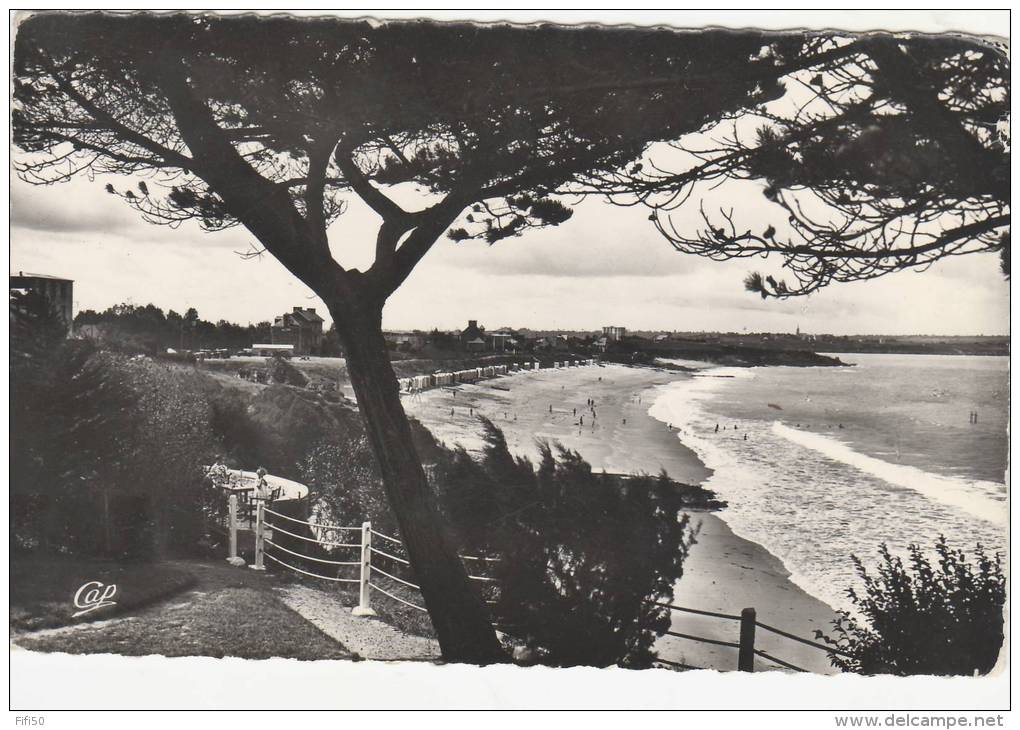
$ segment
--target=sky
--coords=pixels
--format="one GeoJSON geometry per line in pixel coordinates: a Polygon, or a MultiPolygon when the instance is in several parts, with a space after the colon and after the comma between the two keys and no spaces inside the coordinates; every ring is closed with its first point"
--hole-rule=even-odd
{"type": "MultiPolygon", "coordinates": [[[[593,199],[576,206],[573,218],[559,227],[535,230],[497,243],[439,241],[384,309],[384,326],[389,329],[456,329],[474,318],[487,327],[596,330],[609,323],[635,329],[694,331],[785,331],[894,334],[1008,334],[1009,289],[995,255],[980,254],[943,261],[925,272],[902,272],[871,282],[835,285],[811,296],[780,302],[743,291],[743,276],[756,268],[755,261],[714,262],[675,252],[647,220],[647,209],[618,207],[593,199]]],[[[210,234],[189,223],[175,230],[146,223],[119,199],[104,192],[104,182],[81,180],[39,188],[12,180],[10,272],[41,273],[75,279],[75,310],[102,309],[117,303],[151,304],[181,312],[194,306],[204,319],[247,323],[270,319],[294,306],[313,307],[326,316],[324,304],[269,255],[247,260],[238,254],[250,249],[254,239],[242,227],[210,234]]],[[[378,218],[352,197],[348,211],[330,229],[331,249],[341,264],[363,268],[369,264],[378,218]]]]}
{"type": "MultiPolygon", "coordinates": [[[[1007,334],[1009,330],[1009,283],[1001,276],[997,255],[981,254],[946,260],[923,272],[902,272],[871,282],[834,285],[812,296],[785,301],[765,300],[743,289],[743,277],[763,264],[754,260],[714,262],[675,252],[647,219],[647,208],[621,208],[591,198],[574,207],[573,219],[558,227],[530,231],[496,243],[439,241],[383,310],[385,329],[460,329],[472,318],[487,327],[593,330],[612,324],[634,330],[723,331],[794,331],[841,334],[1007,334]]],[[[314,307],[328,319],[324,304],[269,255],[246,260],[239,254],[250,250],[255,240],[242,227],[210,234],[189,223],[174,230],[146,223],[122,201],[104,191],[105,180],[80,179],[48,187],[34,187],[11,177],[10,270],[55,275],[75,280],[75,310],[103,309],[117,303],[151,304],[181,312],[194,306],[203,319],[245,323],[267,320],[295,306],[314,307]]],[[[379,219],[351,193],[348,210],[329,230],[334,256],[345,266],[364,268],[369,264],[379,219]]],[[[739,209],[748,228],[770,224],[770,210],[756,189],[725,188],[712,194],[739,209]]],[[[122,189],[137,181],[113,180],[122,189]]]]}

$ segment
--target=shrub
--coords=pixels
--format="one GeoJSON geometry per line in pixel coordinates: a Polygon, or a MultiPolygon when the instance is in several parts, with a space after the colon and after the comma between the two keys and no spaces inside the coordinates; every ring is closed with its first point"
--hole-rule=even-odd
{"type": "Polygon", "coordinates": [[[11,445],[12,547],[28,549],[38,548],[72,554],[110,554],[118,542],[113,510],[119,483],[125,477],[127,444],[136,426],[132,392],[104,358],[96,354],[93,347],[81,341],[59,341],[47,346],[12,347],[12,441],[11,445]]]}
{"type": "Polygon", "coordinates": [[[363,432],[350,430],[340,434],[337,440],[324,442],[313,448],[300,464],[301,479],[312,492],[313,508],[319,522],[356,526],[369,519],[381,531],[395,531],[395,521],[387,503],[376,459],[363,432]]]}
{"type": "Polygon", "coordinates": [[[192,370],[167,367],[144,358],[127,361],[120,359],[114,362],[135,394],[138,422],[128,442],[130,456],[129,471],[122,485],[124,491],[142,498],[145,523],[153,553],[160,558],[169,552],[188,553],[203,541],[207,527],[205,518],[211,513],[216,496],[205,483],[203,465],[211,463],[221,446],[211,428],[212,408],[204,392],[203,375],[192,370]]]}
{"type": "Polygon", "coordinates": [[[537,468],[528,460],[511,456],[501,431],[483,418],[487,442],[481,459],[475,460],[463,448],[451,452],[439,463],[437,481],[439,504],[457,533],[462,553],[499,558],[490,568],[468,560],[469,571],[499,580],[487,593],[496,624],[542,664],[647,667],[653,662],[652,642],[669,627],[669,610],[653,604],[669,600],[693,538],[686,515],[679,516],[683,494],[664,473],[657,478],[643,475],[622,479],[614,475],[596,474],[577,452],[541,443],[541,460],[537,468]]]}
{"type": "MultiPolygon", "coordinates": [[[[231,450],[242,464],[265,466],[272,474],[300,480],[302,477],[299,466],[315,445],[325,442],[338,442],[344,434],[353,431],[360,433],[363,429],[357,412],[338,404],[329,403],[311,391],[284,385],[270,385],[250,398],[234,425],[236,433],[227,438],[230,428],[223,432],[226,440],[236,445],[231,450]]],[[[228,411],[238,411],[235,406],[228,411]]]]}
{"type": "Polygon", "coordinates": [[[1005,585],[1000,556],[988,557],[980,544],[974,550],[974,563],[968,562],[963,552],[951,549],[941,535],[935,545],[938,566],[933,566],[917,544],[909,546],[909,568],[900,558],[892,556],[884,543],[879,549],[881,560],[873,577],[855,555],[851,557],[864,584],[863,594],[851,587],[846,592],[861,619],[843,610],[834,622],[835,637],[818,636],[850,656],[829,655],[833,664],[844,671],[867,674],[930,675],[966,675],[989,672],[996,663],[1003,641],[1003,607],[1005,599],[1005,585]]]}
{"type": "Polygon", "coordinates": [[[305,375],[286,359],[280,356],[275,356],[266,360],[266,362],[271,382],[277,384],[291,385],[302,388],[308,384],[308,380],[305,375]]]}
{"type": "Polygon", "coordinates": [[[12,453],[12,546],[25,549],[41,549],[70,555],[146,558],[171,550],[189,552],[202,540],[210,494],[203,485],[201,468],[218,446],[209,426],[210,409],[194,372],[153,363],[149,358],[133,359],[96,350],[90,343],[66,340],[50,350],[19,359],[12,378],[15,390],[12,453]]]}

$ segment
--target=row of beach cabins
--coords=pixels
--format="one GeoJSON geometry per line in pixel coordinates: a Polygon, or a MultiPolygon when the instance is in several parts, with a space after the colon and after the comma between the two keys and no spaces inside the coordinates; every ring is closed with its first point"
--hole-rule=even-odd
{"type": "MultiPolygon", "coordinates": [[[[536,361],[509,365],[502,364],[462,370],[451,372],[422,375],[399,379],[401,391],[405,393],[414,393],[433,388],[463,383],[471,383],[517,372],[530,371],[541,369],[541,364],[536,361]]],[[[555,369],[571,367],[590,366],[596,362],[592,359],[576,360],[554,361],[547,369],[555,369]]]]}

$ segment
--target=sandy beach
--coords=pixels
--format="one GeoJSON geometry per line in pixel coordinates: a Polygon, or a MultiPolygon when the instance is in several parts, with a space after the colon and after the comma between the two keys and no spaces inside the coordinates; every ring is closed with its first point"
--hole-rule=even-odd
{"type": "MultiPolygon", "coordinates": [[[[710,474],[692,451],[681,444],[681,435],[646,414],[660,387],[686,376],[682,373],[616,365],[518,373],[474,384],[432,390],[403,398],[407,414],[418,419],[442,441],[476,451],[482,445],[478,414],[487,417],[502,429],[512,452],[536,458],[536,439],[546,438],[578,451],[595,468],[614,473],[657,472],[664,468],[675,480],[698,484],[710,474]],[[587,401],[594,400],[594,414],[587,401]]],[[[699,525],[699,536],[684,566],[684,575],[675,588],[675,605],[738,616],[743,608],[755,607],[759,621],[811,640],[817,627],[827,631],[835,614],[831,607],[792,584],[780,560],[757,544],[734,535],[725,522],[724,512],[691,514],[692,524],[699,525]]],[[[698,667],[721,670],[737,669],[737,649],[666,636],[657,643],[660,657],[698,667]]],[[[824,652],[758,629],[755,648],[814,672],[833,672],[824,652]]],[[[738,622],[674,612],[673,631],[726,641],[738,641],[738,622]]],[[[775,668],[770,663],[759,659],[755,669],[775,668]]]]}
{"type": "Polygon", "coordinates": [[[404,398],[405,411],[428,427],[436,437],[450,445],[458,443],[470,450],[481,449],[481,429],[476,416],[486,416],[504,431],[511,451],[534,458],[537,454],[536,439],[548,439],[580,452],[596,470],[604,469],[610,473],[659,472],[663,467],[676,480],[697,484],[709,474],[694,454],[678,442],[677,434],[646,414],[655,396],[645,391],[675,381],[678,373],[636,367],[608,366],[522,372],[473,384],[432,390],[404,398]],[[594,408],[587,406],[588,398],[594,402],[594,408]]]}

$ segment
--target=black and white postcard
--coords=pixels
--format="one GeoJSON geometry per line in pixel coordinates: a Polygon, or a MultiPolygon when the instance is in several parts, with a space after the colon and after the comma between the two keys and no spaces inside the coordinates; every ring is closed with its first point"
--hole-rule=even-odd
{"type": "Polygon", "coordinates": [[[11,14],[9,621],[13,709],[240,709],[534,707],[965,711],[973,728],[1008,706],[1010,103],[1009,11],[925,13],[548,13],[273,13],[42,11],[11,14]]]}

